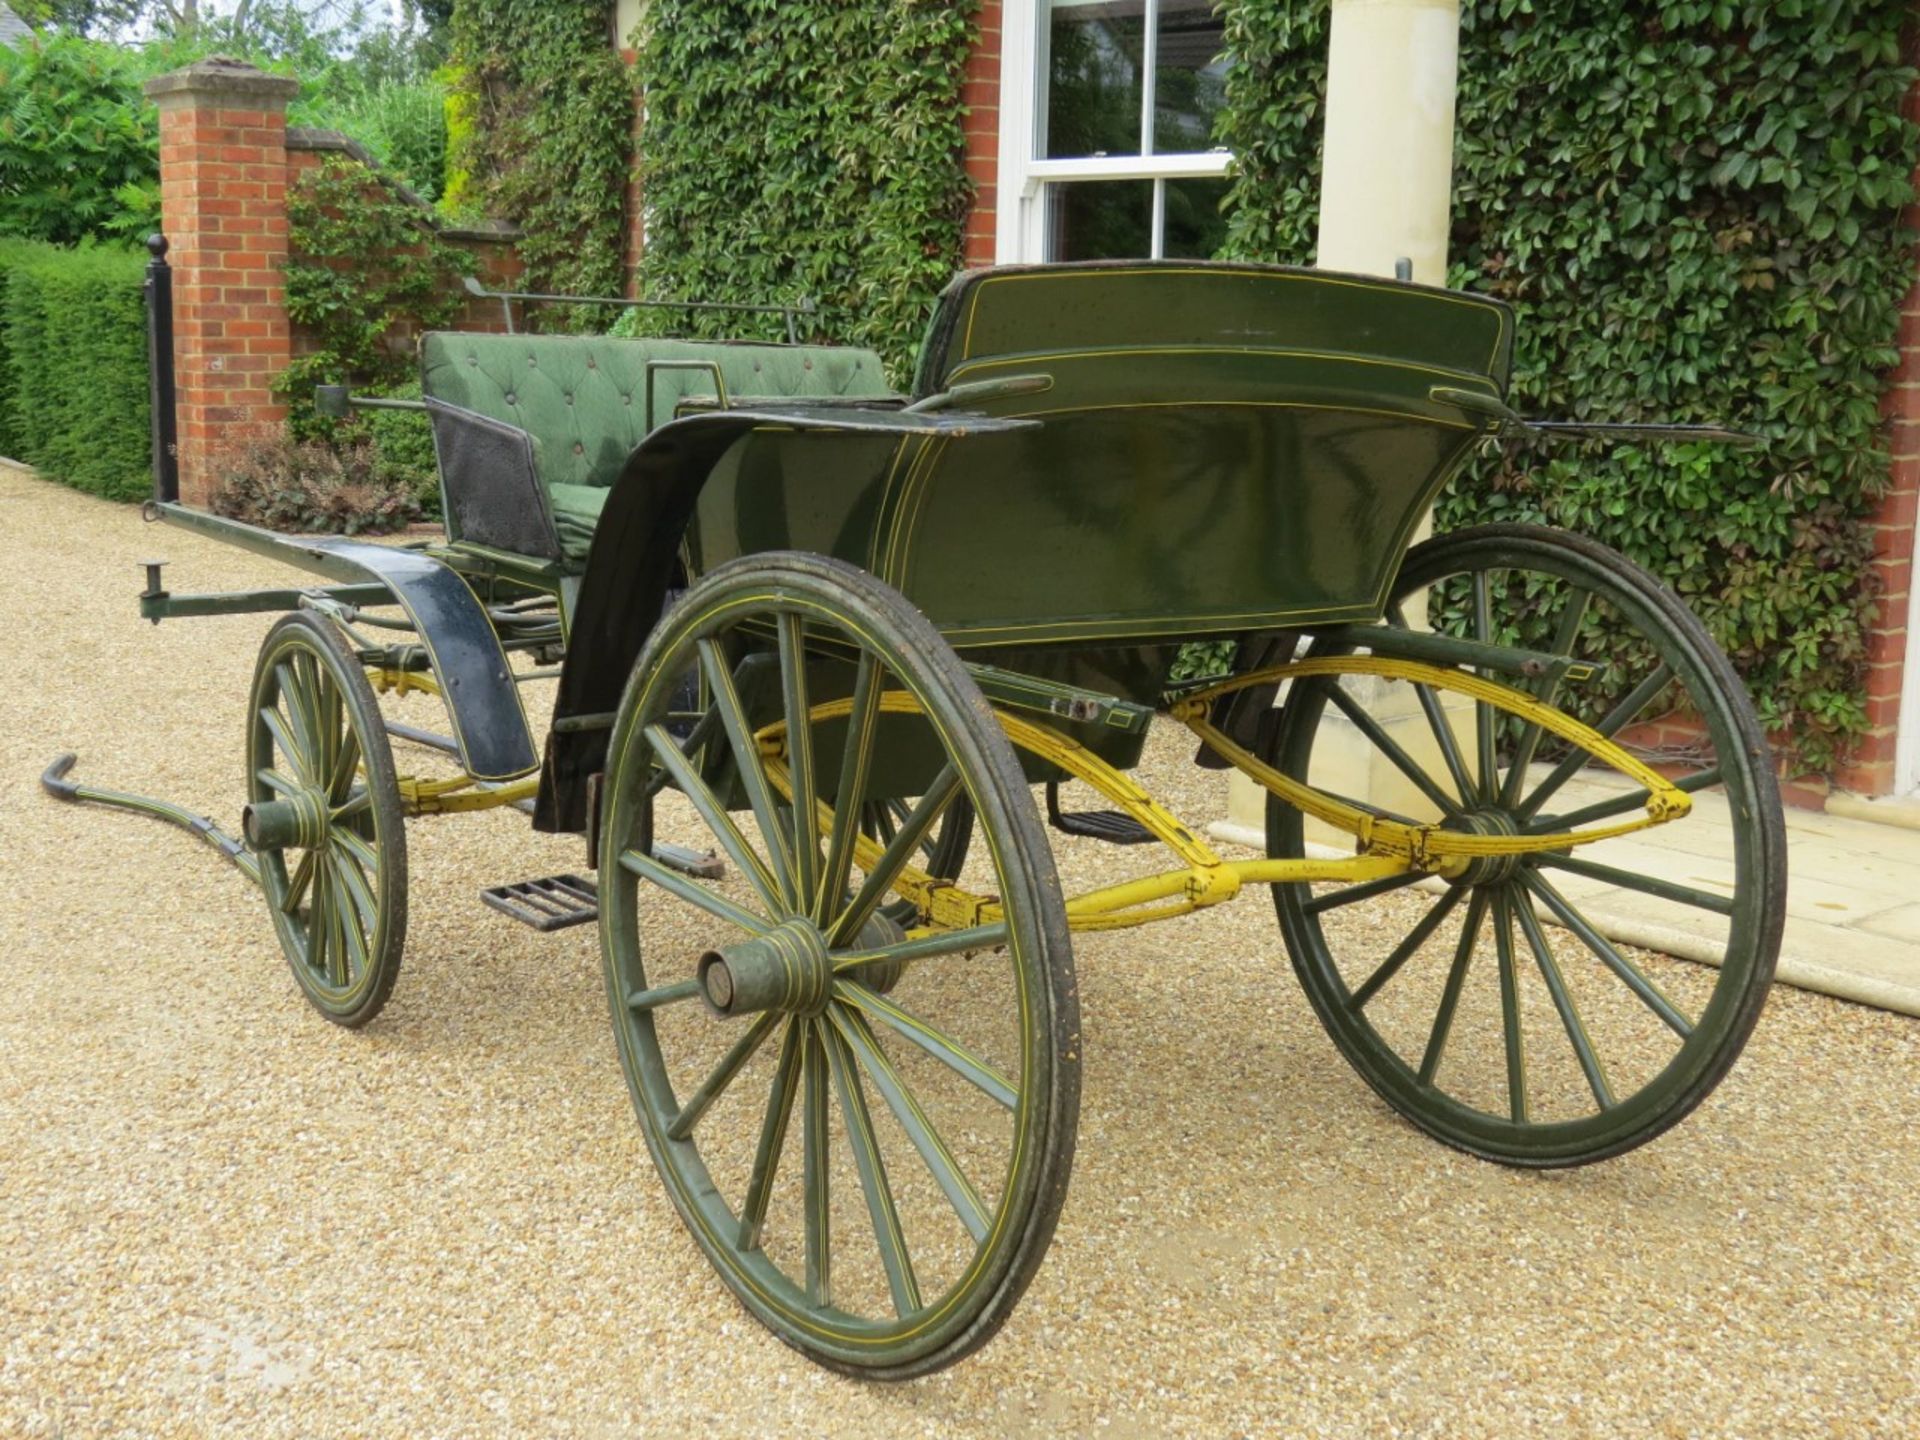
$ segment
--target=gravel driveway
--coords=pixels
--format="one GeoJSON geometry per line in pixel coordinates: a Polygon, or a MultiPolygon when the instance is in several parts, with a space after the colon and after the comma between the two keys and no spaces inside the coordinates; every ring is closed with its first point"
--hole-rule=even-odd
{"type": "MultiPolygon", "coordinates": [[[[136,618],[137,560],[164,554],[177,590],[286,582],[287,572],[0,468],[0,550],[10,562],[14,624],[0,683],[0,1032],[0,1436],[918,1435],[1911,1436],[1920,1432],[1919,1022],[1781,988],[1733,1077],[1678,1131],[1622,1160],[1576,1172],[1517,1174],[1440,1149],[1393,1116],[1341,1062],[1294,984],[1265,900],[1077,945],[1088,1043],[1074,1190],[1047,1264],[1006,1330],[973,1360],[932,1379],[880,1389],[815,1370],[747,1319],[695,1251],[653,1175],[617,1068],[591,929],[542,938],[479,906],[479,886],[579,866],[579,845],[533,835],[512,811],[412,827],[413,919],[400,987],[381,1019],[358,1035],[324,1024],[300,1001],[247,881],[192,839],[137,817],[54,804],[35,782],[57,750],[78,749],[82,778],[168,795],[231,822],[238,808],[241,702],[265,616],[147,625],[136,618]]],[[[1177,746],[1156,745],[1149,775],[1197,823],[1220,812],[1219,777],[1185,769],[1177,746]]]]}

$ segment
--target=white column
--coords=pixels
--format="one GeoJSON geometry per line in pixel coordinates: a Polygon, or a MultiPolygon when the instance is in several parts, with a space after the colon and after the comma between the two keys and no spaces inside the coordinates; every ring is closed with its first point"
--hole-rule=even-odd
{"type": "MultiPolygon", "coordinates": [[[[1399,259],[1411,259],[1413,280],[1432,285],[1445,284],[1458,64],[1459,0],[1333,0],[1317,266],[1340,271],[1393,276],[1399,259]]],[[[1409,815],[1431,819],[1427,803],[1345,718],[1329,708],[1311,779],[1409,815]]],[[[1438,754],[1424,717],[1405,688],[1374,685],[1360,697],[1377,720],[1417,758],[1438,754]]],[[[1228,819],[1212,828],[1219,838],[1264,846],[1266,792],[1237,772],[1231,777],[1228,819]]],[[[1317,838],[1350,850],[1352,840],[1329,832],[1317,838]]],[[[1417,539],[1429,533],[1424,520],[1417,539]]]]}

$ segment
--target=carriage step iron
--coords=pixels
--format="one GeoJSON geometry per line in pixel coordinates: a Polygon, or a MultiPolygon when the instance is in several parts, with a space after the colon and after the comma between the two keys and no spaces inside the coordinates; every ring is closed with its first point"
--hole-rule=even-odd
{"type": "Polygon", "coordinates": [[[1049,782],[1046,787],[1047,812],[1049,823],[1062,833],[1094,839],[1117,845],[1134,845],[1153,842],[1154,836],[1134,818],[1115,811],[1062,812],[1059,805],[1059,782],[1049,782]]]}
{"type": "Polygon", "coordinates": [[[543,933],[594,921],[598,916],[597,886],[594,880],[573,873],[496,886],[481,891],[481,898],[487,905],[543,933]]]}

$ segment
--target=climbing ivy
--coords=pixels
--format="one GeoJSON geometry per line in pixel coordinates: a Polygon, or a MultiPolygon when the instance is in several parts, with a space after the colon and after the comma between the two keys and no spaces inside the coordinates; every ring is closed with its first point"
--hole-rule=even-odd
{"type": "Polygon", "coordinates": [[[449,163],[453,198],[476,213],[518,222],[526,233],[520,249],[529,288],[550,293],[607,296],[623,292],[624,202],[631,160],[634,102],[633,80],[612,45],[608,5],[566,0],[457,0],[452,17],[453,97],[449,163]]]}
{"type": "MultiPolygon", "coordinates": [[[[878,349],[903,381],[935,295],[961,262],[964,221],[973,193],[963,165],[962,75],[977,38],[973,0],[777,0],[745,0],[722,6],[702,0],[651,0],[640,45],[648,106],[640,167],[649,220],[641,273],[649,297],[760,302],[812,299],[818,335],[878,349]]],[[[739,319],[711,324],[740,334],[739,319]]]]}
{"type": "MultiPolygon", "coordinates": [[[[1915,264],[1901,212],[1910,201],[1917,128],[1901,114],[1914,74],[1901,57],[1904,0],[1637,0],[1602,7],[1574,0],[1469,0],[1463,6],[1451,284],[1508,299],[1518,314],[1513,400],[1526,413],[1603,419],[1725,420],[1768,437],[1761,453],[1721,446],[1502,448],[1468,469],[1438,507],[1441,528],[1490,519],[1542,520],[1594,534],[1667,577],[1703,616],[1749,680],[1765,720],[1806,767],[1827,770],[1864,726],[1865,631],[1874,614],[1869,518],[1890,466],[1878,407],[1883,375],[1895,362],[1899,310],[1915,264]]],[[[1312,259],[1328,26],[1326,6],[1232,0],[1224,7],[1233,68],[1218,138],[1237,152],[1227,249],[1238,257],[1312,259]]]]}

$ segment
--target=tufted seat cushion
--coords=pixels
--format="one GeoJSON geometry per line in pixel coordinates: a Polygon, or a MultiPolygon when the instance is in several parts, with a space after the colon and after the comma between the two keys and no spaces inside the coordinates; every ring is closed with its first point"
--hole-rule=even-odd
{"type": "Polygon", "coordinates": [[[718,364],[730,396],[884,398],[890,395],[878,357],[872,351],[849,348],[562,335],[507,335],[434,331],[422,340],[422,379],[425,395],[527,430],[533,438],[537,476],[548,497],[563,554],[569,561],[583,561],[606,494],[632,451],[650,430],[671,419],[681,398],[714,396],[712,373],[702,369],[661,369],[654,373],[653,414],[645,413],[648,361],[698,361],[718,364]]]}

